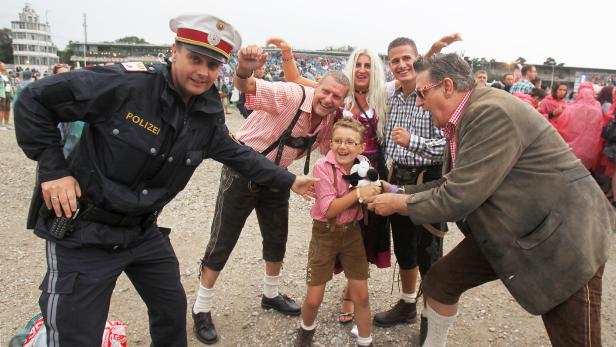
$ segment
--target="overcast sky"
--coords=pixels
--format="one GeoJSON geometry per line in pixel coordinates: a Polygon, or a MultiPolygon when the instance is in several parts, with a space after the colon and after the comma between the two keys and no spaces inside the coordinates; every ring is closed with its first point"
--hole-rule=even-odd
{"type": "MultiPolygon", "coordinates": [[[[244,44],[263,44],[268,37],[281,37],[297,48],[318,49],[328,46],[342,46],[347,44],[358,47],[368,47],[381,53],[386,53],[387,44],[397,36],[407,36],[415,39],[421,52],[426,51],[434,40],[448,33],[460,32],[465,40],[453,45],[447,50],[461,52],[468,56],[508,61],[523,57],[530,63],[542,64],[548,56],[568,66],[616,69],[616,49],[613,45],[613,33],[616,28],[613,16],[616,12],[616,0],[586,0],[582,2],[524,0],[506,1],[479,1],[435,0],[431,1],[397,0],[365,1],[320,0],[304,1],[283,0],[267,1],[232,1],[192,0],[188,1],[128,0],[119,1],[31,0],[31,5],[44,21],[46,17],[51,26],[52,40],[62,50],[69,40],[83,41],[83,13],[87,14],[88,42],[111,41],[126,36],[139,36],[151,43],[164,44],[173,42],[174,35],[167,26],[171,16],[187,13],[208,13],[218,16],[235,26],[242,36],[244,44]]],[[[0,10],[0,27],[10,27],[10,22],[16,20],[25,3],[23,0],[4,0],[0,10]]]]}

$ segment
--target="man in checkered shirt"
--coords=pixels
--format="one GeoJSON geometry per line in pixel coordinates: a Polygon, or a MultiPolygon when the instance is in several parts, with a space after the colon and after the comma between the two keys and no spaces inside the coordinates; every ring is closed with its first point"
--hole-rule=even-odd
{"type": "MultiPolygon", "coordinates": [[[[414,92],[416,76],[413,67],[413,63],[419,55],[414,41],[408,38],[397,38],[390,43],[388,48],[389,68],[401,86],[397,90],[393,82],[388,84],[389,111],[385,131],[385,151],[388,162],[392,162],[390,183],[399,186],[416,184],[420,178],[425,182],[435,180],[441,177],[443,151],[446,143],[441,130],[433,125],[430,113],[416,105],[417,96],[414,92]]],[[[422,226],[414,225],[407,216],[395,214],[390,217],[395,255],[400,268],[400,278],[402,285],[401,297],[394,307],[387,311],[376,313],[373,320],[376,325],[388,327],[396,324],[414,322],[416,318],[416,288],[418,273],[425,275],[432,264],[442,256],[442,239],[433,235],[422,226]]],[[[451,35],[452,40],[437,48],[439,50],[448,44],[459,39],[458,35],[451,35]]],[[[441,231],[447,226],[438,224],[433,226],[441,231]]],[[[435,44],[442,43],[444,38],[435,44]]]]}
{"type": "Polygon", "coordinates": [[[521,80],[516,83],[511,87],[510,92],[511,94],[518,93],[529,94],[535,86],[532,82],[537,78],[537,71],[535,65],[526,65],[522,67],[521,72],[523,76],[521,80]]]}

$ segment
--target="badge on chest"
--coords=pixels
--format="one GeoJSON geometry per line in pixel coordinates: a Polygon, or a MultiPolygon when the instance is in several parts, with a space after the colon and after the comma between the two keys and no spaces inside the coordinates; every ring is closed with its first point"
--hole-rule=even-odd
{"type": "Polygon", "coordinates": [[[147,121],[141,117],[129,111],[126,115],[125,119],[130,122],[143,128],[147,131],[155,135],[159,135],[160,131],[160,127],[159,127],[154,124],[147,121]]]}

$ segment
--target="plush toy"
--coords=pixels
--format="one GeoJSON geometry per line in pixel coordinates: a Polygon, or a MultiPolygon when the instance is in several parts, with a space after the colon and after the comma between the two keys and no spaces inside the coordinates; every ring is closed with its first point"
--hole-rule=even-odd
{"type": "Polygon", "coordinates": [[[350,174],[344,177],[346,179],[350,182],[350,187],[359,187],[369,185],[380,186],[381,184],[377,170],[371,167],[370,166],[367,160],[361,160],[356,159],[355,162],[350,171],[350,174]]]}

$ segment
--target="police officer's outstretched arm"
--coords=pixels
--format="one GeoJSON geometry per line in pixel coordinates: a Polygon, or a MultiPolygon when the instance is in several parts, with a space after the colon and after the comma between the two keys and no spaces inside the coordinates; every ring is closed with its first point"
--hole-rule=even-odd
{"type": "Polygon", "coordinates": [[[92,80],[89,72],[83,71],[51,76],[31,84],[23,90],[15,106],[15,126],[17,142],[28,158],[39,162],[39,175],[44,201],[49,209],[53,208],[57,216],[61,216],[63,211],[66,216],[71,216],[73,211],[77,209],[76,200],[81,194],[80,186],[69,170],[62,151],[61,136],[57,126],[59,122],[67,121],[86,120],[91,108],[89,90],[96,90],[94,86],[90,86],[87,82],[92,80]]]}
{"type": "Polygon", "coordinates": [[[233,137],[228,131],[226,125],[220,124],[214,133],[213,141],[210,144],[208,153],[214,159],[228,166],[250,180],[262,185],[270,186],[282,190],[291,190],[305,197],[311,196],[312,189],[316,178],[304,176],[297,176],[279,167],[259,153],[248,146],[243,145],[233,137]]]}

